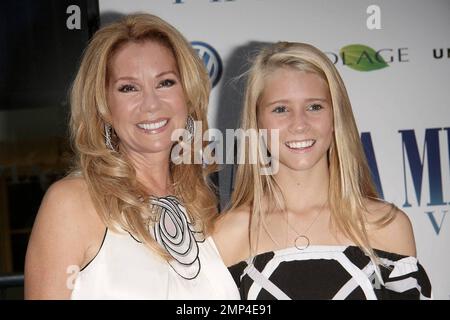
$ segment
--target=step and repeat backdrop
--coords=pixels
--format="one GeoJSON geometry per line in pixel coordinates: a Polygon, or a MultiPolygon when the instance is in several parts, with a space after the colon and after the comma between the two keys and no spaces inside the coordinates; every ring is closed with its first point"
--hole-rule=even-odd
{"type": "MultiPolygon", "coordinates": [[[[243,79],[238,77],[246,71],[253,55],[263,45],[281,40],[310,43],[325,52],[338,69],[346,84],[369,163],[379,192],[385,200],[392,202],[407,213],[413,223],[419,259],[428,271],[434,290],[434,297],[438,299],[450,299],[450,219],[449,215],[450,199],[450,0],[340,0],[181,0],[100,0],[101,25],[107,24],[128,13],[145,12],[156,14],[177,27],[192,44],[207,65],[213,85],[209,111],[210,126],[223,130],[237,127],[243,92],[243,79]]],[[[232,166],[225,166],[218,176],[222,206],[227,203],[232,186],[232,166]]]]}

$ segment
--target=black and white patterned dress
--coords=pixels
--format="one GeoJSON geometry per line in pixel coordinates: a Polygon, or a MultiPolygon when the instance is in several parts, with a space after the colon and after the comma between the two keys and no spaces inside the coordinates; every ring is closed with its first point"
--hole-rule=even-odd
{"type": "Polygon", "coordinates": [[[228,268],[239,288],[242,299],[251,300],[291,299],[295,300],[304,299],[406,299],[430,299],[432,295],[430,281],[424,269],[414,257],[400,255],[379,250],[374,250],[384,265],[377,268],[368,256],[357,246],[311,246],[301,251],[295,247],[258,254],[252,259],[234,265],[228,268]]]}

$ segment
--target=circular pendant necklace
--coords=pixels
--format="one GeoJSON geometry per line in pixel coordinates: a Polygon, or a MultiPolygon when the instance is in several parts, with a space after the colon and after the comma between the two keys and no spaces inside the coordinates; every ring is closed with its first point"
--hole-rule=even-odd
{"type": "Polygon", "coordinates": [[[310,239],[305,235],[298,235],[295,240],[294,243],[295,247],[299,250],[304,250],[309,247],[310,243],[310,239]]]}
{"type": "Polygon", "coordinates": [[[325,201],[320,210],[312,222],[303,233],[300,234],[294,227],[290,225],[287,211],[286,214],[286,221],[288,226],[294,231],[297,236],[294,241],[294,245],[297,249],[301,251],[305,250],[309,247],[311,242],[310,241],[309,237],[306,235],[309,230],[314,224],[323,211],[327,202],[328,201],[325,201]]]}

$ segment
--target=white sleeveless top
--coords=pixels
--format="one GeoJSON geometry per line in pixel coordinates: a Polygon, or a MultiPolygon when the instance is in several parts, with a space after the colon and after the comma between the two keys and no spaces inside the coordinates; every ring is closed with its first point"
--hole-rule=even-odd
{"type": "Polygon", "coordinates": [[[149,231],[155,239],[173,258],[168,262],[155,253],[127,232],[119,233],[107,229],[101,247],[95,258],[79,272],[75,280],[71,298],[76,299],[182,299],[190,300],[197,299],[213,299],[217,300],[234,299],[240,299],[239,291],[231,275],[223,262],[211,237],[204,239],[203,234],[194,230],[185,209],[175,197],[169,196],[151,200],[151,204],[155,205],[159,211],[157,222],[153,224],[149,231]]]}
{"type": "Polygon", "coordinates": [[[107,229],[103,243],[97,255],[77,276],[72,293],[71,299],[171,299],[175,300],[182,299],[192,300],[197,299],[240,299],[239,291],[231,275],[223,262],[211,237],[207,237],[203,243],[198,243],[199,249],[199,260],[201,268],[196,278],[191,280],[183,278],[164,260],[154,253],[143,244],[137,241],[128,233],[119,234],[107,229]]]}

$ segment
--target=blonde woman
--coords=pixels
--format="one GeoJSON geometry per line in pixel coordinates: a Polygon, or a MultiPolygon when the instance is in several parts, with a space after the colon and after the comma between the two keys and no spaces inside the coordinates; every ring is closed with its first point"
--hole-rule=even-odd
{"type": "Polygon", "coordinates": [[[193,143],[193,120],[203,122],[203,130],[207,130],[206,115],[210,86],[205,68],[185,38],[169,24],[154,15],[139,14],[128,16],[99,30],[88,45],[71,92],[71,119],[70,126],[76,157],[76,167],[69,176],[51,186],[43,200],[34,225],[26,257],[25,280],[25,298],[33,299],[239,299],[239,293],[212,240],[208,236],[217,213],[215,196],[205,181],[209,171],[200,164],[173,164],[170,157],[174,143],[171,137],[173,130],[186,128],[190,131],[183,143],[193,143]]]}
{"type": "Polygon", "coordinates": [[[242,129],[256,129],[279,130],[279,152],[272,152],[270,137],[266,144],[275,161],[279,162],[279,171],[271,175],[260,175],[262,164],[242,164],[237,169],[231,209],[219,220],[214,237],[223,258],[239,287],[242,299],[349,299],[430,298],[431,288],[427,275],[415,257],[416,251],[412,227],[407,215],[393,206],[378,199],[365,158],[345,87],[335,67],[321,51],[307,44],[281,42],[263,49],[257,56],[249,72],[242,116],[242,129]]]}

